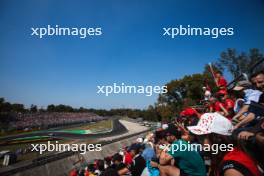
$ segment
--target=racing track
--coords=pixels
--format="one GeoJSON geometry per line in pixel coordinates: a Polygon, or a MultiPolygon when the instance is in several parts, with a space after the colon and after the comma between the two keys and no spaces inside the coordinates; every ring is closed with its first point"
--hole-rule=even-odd
{"type": "Polygon", "coordinates": [[[22,138],[38,136],[48,136],[53,138],[57,138],[78,139],[90,139],[97,138],[95,139],[118,135],[128,132],[128,131],[124,125],[119,122],[119,119],[115,118],[112,121],[113,126],[111,131],[99,133],[89,134],[81,134],[66,132],[51,132],[49,131],[37,132],[29,134],[24,134],[11,136],[0,138],[0,141],[4,141],[6,142],[17,139],[18,138],[22,138]],[[49,134],[52,133],[52,135],[49,134]]]}

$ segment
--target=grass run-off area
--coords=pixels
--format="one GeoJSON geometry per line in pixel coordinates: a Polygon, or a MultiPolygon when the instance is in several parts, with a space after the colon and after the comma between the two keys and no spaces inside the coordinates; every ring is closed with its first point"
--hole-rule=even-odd
{"type": "MultiPolygon", "coordinates": [[[[38,136],[36,133],[36,136],[21,138],[17,138],[9,142],[8,144],[0,145],[0,151],[6,150],[13,151],[17,150],[17,149],[21,148],[21,149],[29,147],[32,143],[45,143],[49,140],[52,141],[52,138],[49,136],[38,136]]],[[[95,123],[91,123],[81,124],[78,126],[67,128],[63,128],[63,130],[58,129],[56,130],[45,130],[49,132],[47,133],[54,131],[69,132],[76,133],[80,131],[87,130],[91,131],[92,132],[107,130],[111,129],[112,127],[112,120],[105,120],[95,123]]],[[[72,141],[70,140],[60,140],[61,141],[72,141]]],[[[0,144],[3,142],[5,142],[6,141],[1,141],[0,144]]],[[[33,132],[31,133],[35,133],[37,132],[33,132]]],[[[59,139],[57,139],[55,140],[59,140],[59,139]]]]}
{"type": "Polygon", "coordinates": [[[81,133],[81,130],[88,130],[95,131],[100,130],[98,131],[108,128],[108,129],[112,127],[112,125],[111,120],[104,120],[102,121],[91,123],[80,124],[69,126],[59,127],[47,129],[39,129],[35,128],[27,131],[19,130],[14,131],[6,132],[1,131],[0,134],[0,139],[1,141],[1,137],[6,137],[11,135],[15,135],[28,134],[37,133],[41,131],[64,131],[68,132],[68,130],[72,130],[72,132],[76,131],[77,134],[79,132],[76,130],[80,130],[81,133]]]}
{"type": "MultiPolygon", "coordinates": [[[[0,151],[11,151],[15,152],[16,150],[21,149],[23,150],[27,148],[31,147],[31,144],[46,144],[49,142],[55,144],[57,140],[60,144],[75,143],[84,143],[88,144],[92,143],[96,143],[96,140],[88,139],[79,140],[63,139],[52,139],[52,137],[48,136],[37,136],[37,133],[36,136],[31,137],[23,139],[24,138],[18,138],[12,142],[8,143],[9,144],[0,145],[0,151]]],[[[78,127],[77,125],[73,127],[65,128],[61,130],[57,128],[55,131],[54,129],[48,130],[44,130],[49,132],[56,131],[77,132],[83,130],[88,130],[92,132],[107,130],[111,129],[112,127],[112,120],[104,120],[95,123],[91,123],[81,124],[78,127]]],[[[18,161],[23,161],[36,158],[40,156],[41,155],[37,152],[27,152],[29,153],[18,156],[18,161]]],[[[45,152],[42,156],[44,155],[51,154],[50,152],[45,152]]],[[[32,132],[30,133],[36,133],[36,131],[32,132]]],[[[2,162],[2,159],[0,159],[0,162],[2,162]]]]}

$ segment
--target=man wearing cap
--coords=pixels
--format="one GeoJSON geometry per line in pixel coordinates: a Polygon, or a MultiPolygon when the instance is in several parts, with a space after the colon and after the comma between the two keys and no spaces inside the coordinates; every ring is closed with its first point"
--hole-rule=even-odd
{"type": "Polygon", "coordinates": [[[241,81],[236,84],[236,86],[232,89],[235,91],[243,91],[244,93],[244,104],[240,110],[233,118],[233,119],[237,119],[241,118],[244,113],[248,112],[249,106],[251,102],[251,101],[258,102],[259,100],[259,98],[262,93],[261,91],[257,90],[253,90],[252,88],[252,84],[250,82],[246,81],[241,81]]]}
{"type": "Polygon", "coordinates": [[[181,134],[175,126],[176,125],[170,124],[166,131],[167,141],[171,143],[172,143],[170,147],[163,150],[160,155],[159,164],[151,162],[153,167],[158,167],[160,171],[160,175],[163,176],[163,175],[170,176],[176,176],[180,175],[182,176],[186,175],[191,176],[205,176],[206,174],[205,166],[203,160],[197,151],[193,150],[187,150],[189,149],[183,150],[185,149],[181,150],[181,145],[187,146],[190,144],[186,142],[187,141],[181,139],[181,134]],[[174,161],[178,167],[178,168],[173,165],[174,161]]]}

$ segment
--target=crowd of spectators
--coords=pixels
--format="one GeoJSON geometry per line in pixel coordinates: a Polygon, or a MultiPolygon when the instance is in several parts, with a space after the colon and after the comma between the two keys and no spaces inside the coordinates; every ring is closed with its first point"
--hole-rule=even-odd
{"type": "Polygon", "coordinates": [[[252,74],[250,80],[244,80],[237,82],[233,88],[227,89],[227,82],[220,72],[214,75],[216,84],[218,88],[217,92],[212,92],[210,88],[205,85],[204,89],[205,93],[203,108],[197,109],[190,107],[185,109],[174,119],[168,123],[164,123],[154,131],[145,136],[134,141],[132,145],[125,147],[112,156],[102,159],[97,160],[83,168],[75,168],[70,172],[70,176],[90,176],[94,175],[107,176],[119,176],[123,175],[142,176],[203,176],[207,175],[212,176],[259,176],[263,175],[264,163],[264,88],[264,71],[252,74]]]}
{"type": "Polygon", "coordinates": [[[41,129],[45,129],[53,127],[63,126],[81,123],[88,122],[95,122],[103,119],[103,117],[98,116],[92,113],[86,113],[88,112],[81,113],[77,112],[71,113],[73,112],[39,112],[35,113],[19,113],[13,114],[12,118],[12,122],[10,122],[10,127],[13,129],[20,130],[24,130],[36,128],[41,129]]]}

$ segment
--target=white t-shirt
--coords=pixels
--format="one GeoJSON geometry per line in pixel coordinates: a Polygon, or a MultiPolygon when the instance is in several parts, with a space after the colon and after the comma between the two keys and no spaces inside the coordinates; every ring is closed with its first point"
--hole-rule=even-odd
{"type": "Polygon", "coordinates": [[[245,95],[245,99],[244,97],[245,103],[243,103],[248,105],[252,102],[250,101],[258,102],[259,100],[259,98],[262,93],[261,91],[257,90],[250,89],[246,89],[245,91],[244,89],[245,95]]]}

